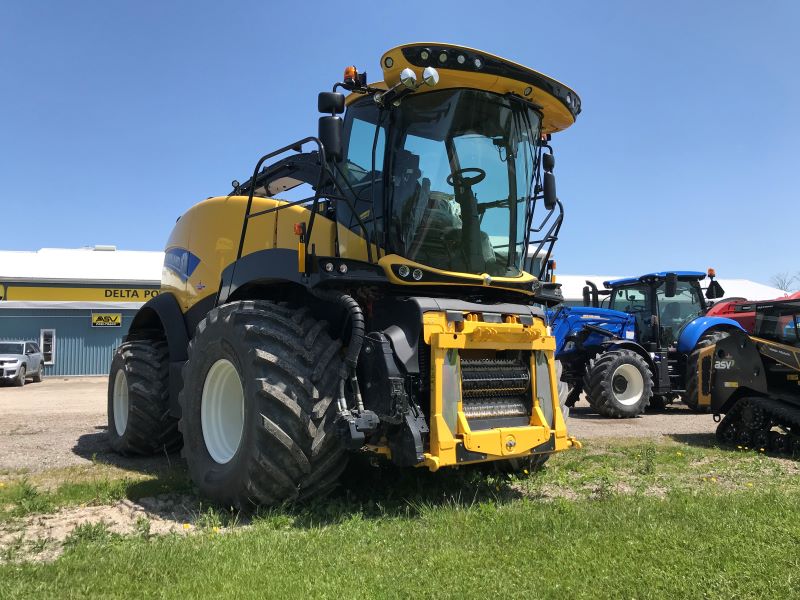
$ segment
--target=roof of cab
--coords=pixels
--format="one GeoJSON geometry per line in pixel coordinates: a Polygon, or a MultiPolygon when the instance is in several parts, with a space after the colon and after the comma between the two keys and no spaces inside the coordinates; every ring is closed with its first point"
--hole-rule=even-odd
{"type": "Polygon", "coordinates": [[[424,67],[431,66],[440,72],[440,83],[434,88],[421,87],[418,93],[451,88],[469,88],[482,89],[502,94],[512,93],[530,102],[540,108],[542,113],[542,134],[548,134],[563,130],[572,125],[581,110],[581,101],[575,91],[556,80],[522,65],[483,51],[464,46],[442,43],[410,43],[393,48],[382,54],[381,63],[385,85],[390,87],[398,84],[402,69],[411,68],[419,77],[424,67]]]}
{"type": "Polygon", "coordinates": [[[680,280],[701,280],[706,277],[706,273],[695,271],[662,271],[642,275],[637,277],[632,277],[613,280],[608,281],[604,281],[603,285],[608,288],[613,287],[626,285],[653,280],[665,279],[669,273],[675,273],[680,280]]]}

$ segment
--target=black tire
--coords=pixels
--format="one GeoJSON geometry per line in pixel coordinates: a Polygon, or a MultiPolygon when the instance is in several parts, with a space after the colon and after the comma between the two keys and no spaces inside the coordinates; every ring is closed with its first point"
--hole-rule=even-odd
{"type": "Polygon", "coordinates": [[[14,386],[20,387],[24,386],[26,381],[27,373],[25,365],[20,365],[17,377],[14,381],[14,386]]]}
{"type": "Polygon", "coordinates": [[[335,431],[336,395],[342,358],[341,343],[330,338],[326,322],[312,318],[309,310],[265,301],[240,301],[213,308],[199,325],[189,346],[188,359],[183,371],[184,387],[179,398],[182,410],[180,425],[184,438],[184,453],[192,479],[203,494],[220,503],[246,510],[259,506],[320,497],[334,488],[347,462],[347,454],[335,431]],[[229,456],[219,462],[213,458],[204,436],[202,410],[204,388],[210,368],[224,360],[236,368],[243,398],[241,433],[229,456]]]}
{"type": "Polygon", "coordinates": [[[40,364],[39,368],[37,372],[32,378],[33,382],[38,383],[39,383],[43,381],[44,373],[43,374],[44,365],[40,364]]]}
{"type": "MultiPolygon", "coordinates": [[[[528,474],[533,473],[541,469],[550,457],[550,453],[544,454],[535,454],[521,458],[506,460],[496,461],[492,463],[497,471],[505,473],[523,473],[527,470],[528,474]]],[[[559,402],[564,420],[568,420],[570,409],[567,405],[567,399],[570,392],[568,384],[560,379],[563,369],[561,361],[556,360],[556,374],[558,382],[558,388],[559,402]]]]}
{"type": "Polygon", "coordinates": [[[649,406],[649,410],[656,412],[660,412],[665,410],[668,403],[669,403],[668,399],[661,395],[654,395],[650,397],[649,406]]]}
{"type": "Polygon", "coordinates": [[[611,350],[597,356],[591,364],[588,374],[588,385],[586,392],[591,401],[592,406],[603,416],[615,418],[631,418],[641,415],[648,406],[652,393],[652,375],[646,362],[638,353],[628,350],[611,350]],[[634,398],[625,398],[630,389],[634,390],[634,398]],[[641,390],[636,397],[636,387],[641,390]],[[641,380],[634,373],[639,373],[641,380]],[[635,372],[628,369],[633,368],[635,372]]]}
{"type": "Polygon", "coordinates": [[[182,442],[177,419],[171,416],[168,409],[168,384],[169,356],[166,341],[139,340],[122,343],[116,351],[110,369],[108,391],[108,439],[113,450],[124,455],[150,455],[163,452],[171,453],[178,450],[182,442]],[[118,393],[127,392],[127,402],[115,402],[115,387],[119,383],[118,393]]]}
{"type": "Polygon", "coordinates": [[[585,399],[593,410],[597,411],[598,407],[595,400],[589,392],[591,388],[591,383],[590,376],[594,367],[596,360],[599,355],[595,355],[594,357],[588,359],[584,372],[581,388],[585,396],[585,399]]]}
{"type": "Polygon", "coordinates": [[[704,333],[696,344],[694,349],[689,355],[687,359],[686,390],[681,399],[683,403],[696,413],[706,413],[711,407],[703,407],[699,406],[698,393],[699,386],[698,375],[698,371],[696,367],[701,349],[715,344],[730,335],[727,331],[712,331],[704,333]]]}

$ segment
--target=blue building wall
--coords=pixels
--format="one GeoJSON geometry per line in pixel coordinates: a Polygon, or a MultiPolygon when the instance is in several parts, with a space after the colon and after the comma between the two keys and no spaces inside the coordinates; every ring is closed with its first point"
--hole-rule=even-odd
{"type": "Polygon", "coordinates": [[[96,375],[107,375],[114,352],[127,332],[137,310],[112,308],[96,309],[63,309],[1,308],[0,313],[0,341],[22,340],[40,342],[40,330],[45,329],[55,329],[55,349],[54,364],[45,367],[45,376],[96,375]],[[99,313],[121,313],[122,322],[120,327],[91,327],[92,312],[99,313]]]}

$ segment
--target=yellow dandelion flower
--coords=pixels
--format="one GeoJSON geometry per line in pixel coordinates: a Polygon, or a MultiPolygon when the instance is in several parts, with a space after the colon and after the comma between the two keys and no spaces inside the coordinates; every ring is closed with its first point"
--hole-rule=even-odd
{"type": "Polygon", "coordinates": [[[717,478],[715,477],[711,477],[711,481],[715,483],[717,482],[717,478]]]}
{"type": "Polygon", "coordinates": [[[523,473],[526,475],[530,473],[529,472],[527,469],[523,469],[523,473]]]}
{"type": "Polygon", "coordinates": [[[753,487],[753,483],[752,482],[748,482],[746,485],[747,487],[751,487],[751,488],[753,487]]]}
{"type": "Polygon", "coordinates": [[[683,453],[679,451],[677,453],[676,451],[676,455],[679,457],[682,457],[683,455],[683,453]]]}
{"type": "Polygon", "coordinates": [[[219,533],[220,529],[220,528],[216,526],[212,528],[212,531],[215,533],[219,533]]]}
{"type": "Polygon", "coordinates": [[[190,529],[191,527],[192,526],[188,523],[184,523],[183,525],[183,529],[186,530],[190,529]]]}

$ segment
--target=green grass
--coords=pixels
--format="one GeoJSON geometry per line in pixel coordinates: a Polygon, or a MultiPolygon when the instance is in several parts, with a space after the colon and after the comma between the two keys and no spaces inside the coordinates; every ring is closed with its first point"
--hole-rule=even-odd
{"type": "MultiPolygon", "coordinates": [[[[671,598],[793,597],[800,588],[800,477],[797,463],[756,454],[674,443],[595,441],[579,452],[564,452],[550,460],[545,471],[526,479],[488,473],[473,468],[432,473],[415,470],[352,468],[338,494],[313,506],[272,509],[248,519],[211,507],[199,511],[194,521],[196,535],[152,536],[146,518],[137,523],[134,535],[112,535],[103,525],[81,526],[66,540],[64,554],[55,562],[0,565],[0,597],[184,597],[404,597],[671,598]]],[[[60,486],[45,494],[59,494],[60,486]]]]}
{"type": "Polygon", "coordinates": [[[25,475],[0,482],[0,525],[29,515],[51,513],[69,506],[110,504],[123,498],[136,499],[168,492],[189,492],[191,487],[185,472],[178,468],[167,469],[156,474],[133,473],[98,464],[87,467],[61,469],[34,477],[25,475]]]}

